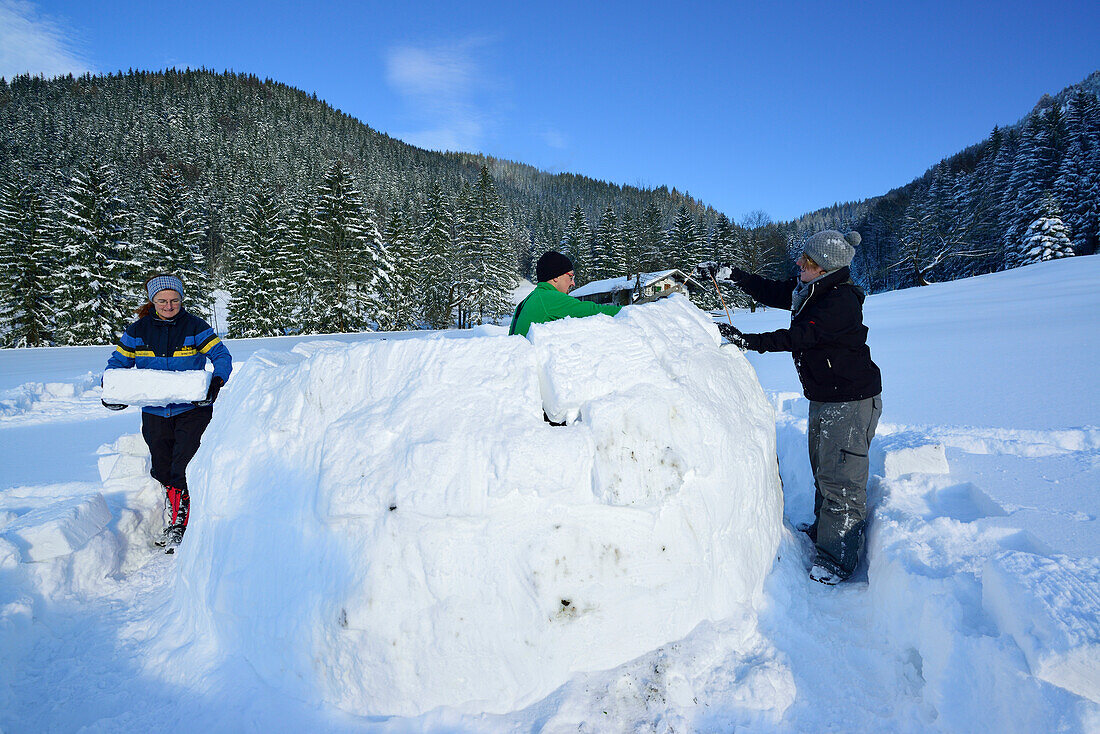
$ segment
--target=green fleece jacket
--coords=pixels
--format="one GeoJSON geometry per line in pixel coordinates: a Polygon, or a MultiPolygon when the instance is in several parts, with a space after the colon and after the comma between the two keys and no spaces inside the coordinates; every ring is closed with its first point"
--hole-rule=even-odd
{"type": "Polygon", "coordinates": [[[602,313],[613,316],[621,310],[622,306],[582,301],[559,291],[548,282],[539,282],[534,289],[518,307],[513,317],[509,333],[526,336],[532,323],[548,322],[568,317],[580,318],[602,313]]]}

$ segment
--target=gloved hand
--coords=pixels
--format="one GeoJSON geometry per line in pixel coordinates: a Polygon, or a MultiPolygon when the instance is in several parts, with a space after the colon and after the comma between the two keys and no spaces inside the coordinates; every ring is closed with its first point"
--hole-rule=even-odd
{"type": "Polygon", "coordinates": [[[721,266],[717,261],[705,261],[697,265],[693,272],[693,276],[709,281],[715,277],[721,266]]]}
{"type": "MultiPolygon", "coordinates": [[[[728,275],[725,275],[724,279],[732,282],[740,286],[744,279],[748,278],[750,274],[742,269],[730,266],[728,275]]],[[[719,273],[719,278],[722,279],[723,273],[719,273]]]]}
{"type": "Polygon", "coordinates": [[[729,343],[734,345],[743,350],[750,349],[746,335],[730,324],[726,323],[718,323],[717,325],[721,335],[729,343]]]}
{"type": "Polygon", "coordinates": [[[204,407],[212,405],[216,399],[221,388],[224,384],[224,380],[218,376],[214,376],[211,380],[206,398],[198,401],[192,401],[192,404],[199,407],[204,407]]]}
{"type": "Polygon", "coordinates": [[[117,411],[126,409],[129,406],[125,404],[108,403],[101,399],[101,404],[106,408],[110,410],[117,411]]]}

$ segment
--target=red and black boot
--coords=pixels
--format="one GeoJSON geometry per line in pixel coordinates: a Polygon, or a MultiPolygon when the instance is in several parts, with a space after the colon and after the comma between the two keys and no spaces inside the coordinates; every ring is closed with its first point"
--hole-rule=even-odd
{"type": "Polygon", "coordinates": [[[189,513],[189,495],[187,490],[166,486],[167,501],[171,511],[171,522],[164,532],[163,542],[158,542],[158,545],[164,545],[166,554],[173,554],[182,540],[187,524],[189,513]]]}

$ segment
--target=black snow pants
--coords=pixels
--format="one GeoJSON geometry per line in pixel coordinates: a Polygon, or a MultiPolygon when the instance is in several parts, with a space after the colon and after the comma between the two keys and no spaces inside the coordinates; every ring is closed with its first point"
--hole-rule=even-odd
{"type": "Polygon", "coordinates": [[[202,435],[212,417],[212,406],[194,408],[170,417],[162,417],[146,412],[142,412],[142,434],[149,448],[152,461],[151,476],[163,485],[187,491],[186,468],[199,446],[202,435]]]}
{"type": "Polygon", "coordinates": [[[808,440],[810,461],[815,481],[815,523],[810,532],[819,553],[833,562],[843,576],[848,577],[854,571],[861,555],[866,521],[867,485],[869,470],[868,452],[883,407],[880,395],[862,400],[831,403],[811,401],[809,411],[808,440]]]}

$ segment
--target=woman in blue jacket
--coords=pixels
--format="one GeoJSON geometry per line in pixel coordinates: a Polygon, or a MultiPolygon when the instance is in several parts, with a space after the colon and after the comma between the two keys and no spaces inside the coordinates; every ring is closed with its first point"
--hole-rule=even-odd
{"type": "MultiPolygon", "coordinates": [[[[166,552],[173,553],[182,539],[189,517],[189,497],[185,468],[198,449],[201,437],[212,416],[212,404],[232,372],[232,356],[207,322],[183,309],[183,283],[177,276],[159,273],[145,283],[149,300],[137,313],[139,318],[126,328],[107,364],[106,369],[131,368],[177,371],[205,369],[207,359],[213,363],[213,374],[206,399],[190,403],[174,403],[163,406],[150,406],[142,408],[142,434],[149,448],[152,460],[151,475],[165,487],[167,504],[170,508],[170,521],[157,545],[167,546],[166,552]]],[[[120,410],[128,406],[103,402],[106,408],[120,410]]]]}

